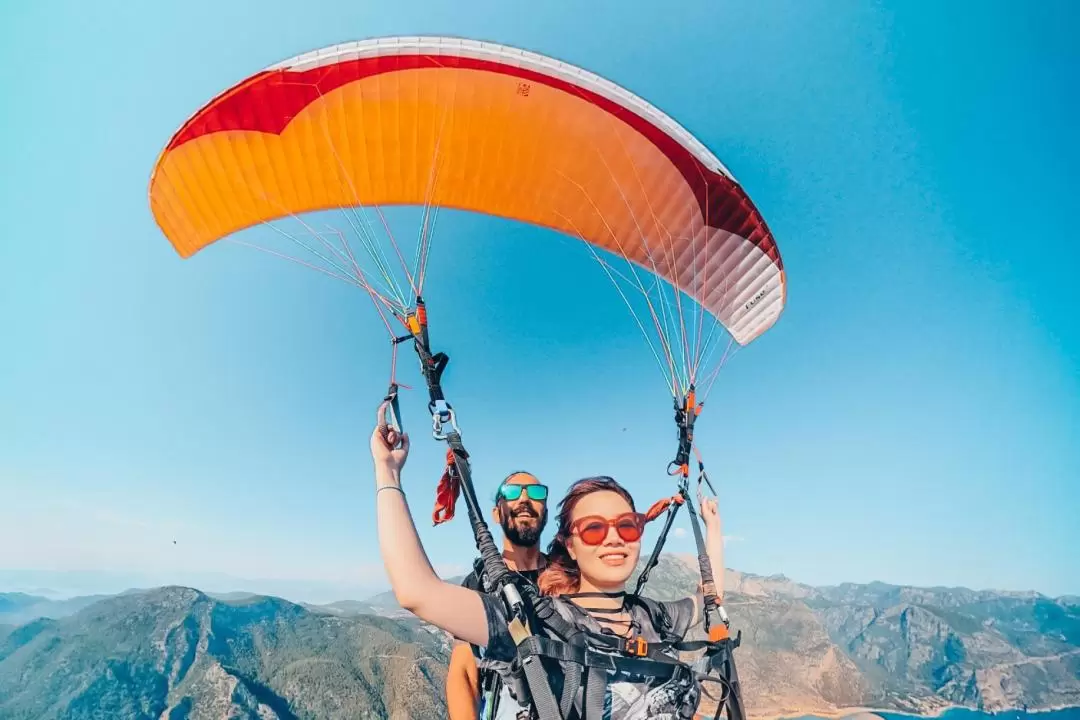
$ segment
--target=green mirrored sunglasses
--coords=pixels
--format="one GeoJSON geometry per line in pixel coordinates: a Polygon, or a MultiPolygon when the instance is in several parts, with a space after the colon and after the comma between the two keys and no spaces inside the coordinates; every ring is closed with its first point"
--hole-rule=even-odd
{"type": "Polygon", "coordinates": [[[525,491],[529,499],[535,501],[546,501],[548,494],[548,490],[547,486],[540,484],[525,485],[511,484],[504,484],[499,489],[498,494],[500,498],[509,501],[517,501],[521,496],[523,491],[525,491]]]}

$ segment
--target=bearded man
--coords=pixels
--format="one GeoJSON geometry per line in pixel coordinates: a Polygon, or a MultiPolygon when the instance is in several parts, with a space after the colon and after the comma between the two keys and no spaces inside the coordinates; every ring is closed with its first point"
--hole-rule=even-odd
{"type": "MultiPolygon", "coordinates": [[[[546,564],[546,558],[539,548],[539,541],[548,518],[547,505],[548,489],[531,473],[517,471],[504,478],[496,492],[492,518],[503,530],[503,558],[515,582],[536,585],[539,574],[546,564]]],[[[457,642],[452,653],[446,685],[449,720],[477,720],[490,702],[496,705],[489,717],[500,717],[496,708],[500,706],[512,717],[520,709],[502,686],[496,673],[490,671],[480,673],[475,659],[482,657],[480,648],[457,642]]],[[[474,590],[483,591],[478,562],[462,584],[474,590]]]]}

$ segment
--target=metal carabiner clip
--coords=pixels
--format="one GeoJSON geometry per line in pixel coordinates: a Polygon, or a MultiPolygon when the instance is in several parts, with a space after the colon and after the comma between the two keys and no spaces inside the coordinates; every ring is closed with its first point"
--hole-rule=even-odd
{"type": "Polygon", "coordinates": [[[456,422],[456,414],[452,407],[444,400],[440,400],[431,405],[433,428],[433,437],[437,440],[444,440],[448,437],[444,431],[445,425],[449,424],[453,431],[458,433],[460,432],[456,422]]]}

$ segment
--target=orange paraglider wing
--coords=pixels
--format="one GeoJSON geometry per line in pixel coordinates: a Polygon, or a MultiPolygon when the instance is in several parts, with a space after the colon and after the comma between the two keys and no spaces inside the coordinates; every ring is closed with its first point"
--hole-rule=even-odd
{"type": "Polygon", "coordinates": [[[742,346],[774,324],[785,303],[785,276],[775,241],[758,210],[720,162],[686,130],[648,103],[605,79],[554,59],[500,45],[452,38],[386,38],[336,46],[303,55],[257,73],[215,98],[185,123],[164,149],[152,173],[148,197],[155,220],[181,256],[188,257],[219,239],[253,225],[312,211],[359,206],[418,205],[463,209],[552,228],[620,256],[664,278],[716,317],[742,346]]]}

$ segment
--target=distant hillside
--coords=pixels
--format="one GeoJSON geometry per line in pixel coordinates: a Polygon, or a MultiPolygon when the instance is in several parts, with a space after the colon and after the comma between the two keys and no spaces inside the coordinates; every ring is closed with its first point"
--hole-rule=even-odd
{"type": "MultiPolygon", "coordinates": [[[[959,588],[914,588],[877,583],[816,588],[780,576],[762,577],[730,571],[725,572],[726,606],[734,631],[742,630],[743,643],[736,656],[750,714],[754,716],[832,712],[842,708],[867,707],[922,714],[955,705],[990,711],[1025,707],[1032,709],[1080,706],[1080,607],[1069,598],[1053,599],[1034,593],[975,591],[959,588]]],[[[696,559],[666,556],[650,577],[645,593],[663,598],[684,596],[697,586],[696,559]]]]}
{"type": "Polygon", "coordinates": [[[0,624],[9,624],[18,625],[40,617],[57,618],[68,616],[108,596],[104,595],[83,596],[62,600],[52,600],[45,597],[20,593],[0,593],[0,624]]]}
{"type": "Polygon", "coordinates": [[[246,601],[260,596],[256,593],[242,591],[222,592],[210,592],[208,591],[204,593],[212,598],[225,602],[231,602],[246,601]]]}
{"type": "MultiPolygon", "coordinates": [[[[389,592],[365,600],[306,606],[244,593],[229,593],[229,602],[186,588],[167,588],[101,600],[67,618],[34,620],[17,628],[0,624],[0,719],[115,717],[199,720],[203,718],[444,718],[443,688],[448,654],[447,637],[401,610],[389,592]]],[[[725,572],[726,606],[734,629],[744,635],[736,657],[750,717],[831,713],[844,708],[867,707],[926,714],[953,705],[985,710],[1080,706],[1080,607],[1075,598],[1049,598],[1036,593],[976,591],[959,588],[916,588],[876,583],[817,588],[779,576],[766,577],[730,571],[725,572]]],[[[680,598],[697,590],[696,558],[666,555],[651,574],[645,593],[663,599],[680,598]]]]}
{"type": "Polygon", "coordinates": [[[413,624],[368,615],[346,618],[317,614],[281,599],[257,597],[234,603],[221,602],[193,589],[168,587],[142,594],[107,598],[65,619],[39,619],[0,636],[0,717],[15,719],[84,718],[162,718],[169,720],[229,717],[291,720],[309,718],[432,718],[444,715],[443,690],[448,651],[444,637],[413,624]]]}
{"type": "MultiPolygon", "coordinates": [[[[373,596],[353,607],[366,606],[368,612],[372,612],[390,617],[400,617],[410,615],[400,605],[392,591],[387,591],[373,596]]],[[[446,578],[449,583],[459,584],[464,580],[465,575],[446,578]]],[[[322,608],[343,607],[346,603],[334,603],[330,605],[318,606],[322,608]]]]}
{"type": "Polygon", "coordinates": [[[352,600],[345,600],[332,603],[320,605],[305,604],[304,606],[313,612],[343,616],[368,615],[380,615],[379,608],[369,602],[365,602],[352,600]]]}

